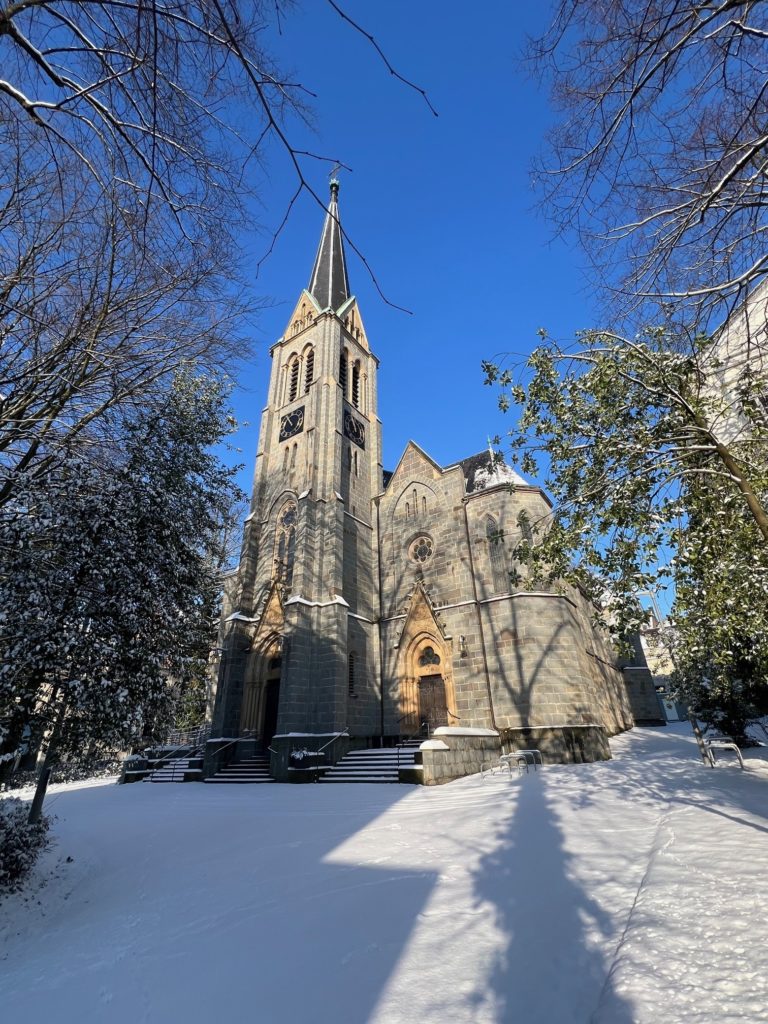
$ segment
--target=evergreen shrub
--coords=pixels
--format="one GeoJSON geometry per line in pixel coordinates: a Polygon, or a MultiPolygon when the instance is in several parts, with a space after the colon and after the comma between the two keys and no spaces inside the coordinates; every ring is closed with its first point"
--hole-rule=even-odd
{"type": "Polygon", "coordinates": [[[0,800],[0,891],[14,888],[34,864],[39,854],[46,845],[49,819],[43,816],[39,822],[34,824],[28,824],[29,805],[14,796],[0,800]]]}

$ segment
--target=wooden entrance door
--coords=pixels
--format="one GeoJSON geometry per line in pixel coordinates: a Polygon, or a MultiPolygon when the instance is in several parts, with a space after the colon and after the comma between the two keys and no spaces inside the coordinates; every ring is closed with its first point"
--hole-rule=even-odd
{"type": "Polygon", "coordinates": [[[268,673],[265,683],[264,706],[262,734],[262,741],[265,748],[270,744],[277,728],[281,667],[281,659],[279,656],[271,659],[268,666],[268,673]]]}
{"type": "Polygon", "coordinates": [[[445,683],[442,675],[427,675],[421,677],[419,681],[419,713],[420,721],[428,723],[430,734],[436,727],[448,726],[448,715],[445,683]]]}

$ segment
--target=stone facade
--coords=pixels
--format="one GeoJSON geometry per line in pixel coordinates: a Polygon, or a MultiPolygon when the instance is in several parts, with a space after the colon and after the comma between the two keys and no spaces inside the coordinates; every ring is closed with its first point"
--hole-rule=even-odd
{"type": "MultiPolygon", "coordinates": [[[[355,297],[349,294],[335,184],[309,288],[302,292],[284,335],[274,344],[268,398],[262,416],[251,507],[246,522],[239,568],[227,582],[216,679],[211,706],[212,736],[230,741],[230,753],[237,757],[238,742],[270,747],[275,777],[287,778],[290,750],[298,743],[319,749],[321,736],[335,759],[351,746],[390,744],[428,728],[451,727],[503,730],[559,730],[584,727],[605,737],[633,725],[626,689],[613,652],[595,628],[582,595],[565,587],[549,593],[525,589],[525,566],[513,563],[513,545],[551,508],[544,493],[484,453],[442,468],[412,441],[392,474],[383,474],[376,386],[378,362],[370,348],[355,297]]],[[[595,743],[596,757],[608,748],[595,743]]]]}

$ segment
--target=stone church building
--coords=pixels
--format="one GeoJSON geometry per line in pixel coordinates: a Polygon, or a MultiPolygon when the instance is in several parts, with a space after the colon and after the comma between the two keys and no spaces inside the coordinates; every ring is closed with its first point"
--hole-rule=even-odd
{"type": "Polygon", "coordinates": [[[205,771],[217,769],[216,752],[228,743],[230,757],[268,749],[274,778],[289,779],[296,752],[323,749],[326,764],[336,762],[348,749],[393,745],[406,737],[438,731],[441,749],[540,747],[552,760],[589,760],[610,756],[606,738],[634,724],[627,686],[612,649],[592,625],[589,606],[575,590],[530,592],[520,584],[526,570],[511,559],[513,544],[551,507],[545,494],[484,452],[443,467],[411,441],[392,473],[382,467],[382,425],[377,414],[377,360],[349,283],[338,206],[338,182],[332,181],[330,201],[308,287],[301,292],[284,334],[274,345],[267,403],[262,413],[251,506],[246,520],[239,568],[227,580],[216,680],[211,700],[211,742],[205,771]]]}

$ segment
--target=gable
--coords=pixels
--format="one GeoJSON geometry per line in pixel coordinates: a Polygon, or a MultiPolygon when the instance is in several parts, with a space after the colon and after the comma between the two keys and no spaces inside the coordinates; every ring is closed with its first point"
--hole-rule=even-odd
{"type": "Polygon", "coordinates": [[[288,321],[284,333],[284,338],[289,338],[299,333],[314,322],[315,317],[320,311],[315,300],[305,288],[301,293],[291,316],[288,321]]]}
{"type": "Polygon", "coordinates": [[[390,478],[387,489],[388,493],[399,495],[404,487],[412,480],[437,481],[442,477],[443,469],[413,441],[409,441],[395,469],[390,478]]]}
{"type": "Polygon", "coordinates": [[[366,332],[363,323],[356,297],[352,295],[340,308],[337,313],[347,331],[356,342],[363,348],[368,351],[370,350],[366,332]]]}

